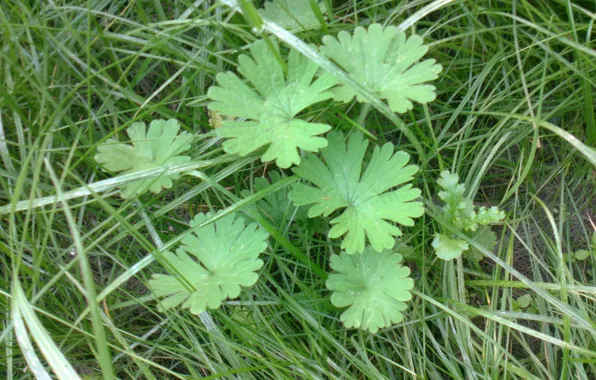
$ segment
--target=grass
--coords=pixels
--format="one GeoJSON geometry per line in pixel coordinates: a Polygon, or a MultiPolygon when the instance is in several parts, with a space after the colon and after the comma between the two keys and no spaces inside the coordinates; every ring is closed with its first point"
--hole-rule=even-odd
{"type": "MultiPolygon", "coordinates": [[[[71,379],[73,371],[86,378],[415,378],[489,378],[592,379],[596,377],[596,255],[580,262],[567,253],[589,246],[596,221],[596,178],[594,152],[589,146],[596,146],[594,1],[453,1],[432,12],[421,11],[429,1],[330,1],[325,29],[330,34],[375,22],[409,26],[406,31],[420,33],[431,46],[429,54],[445,67],[437,83],[438,99],[398,118],[375,98],[372,106],[333,104],[312,111],[312,116],[342,130],[365,129],[379,142],[391,141],[412,155],[422,169],[415,181],[429,203],[435,199],[436,179],[443,168],[457,171],[478,204],[498,205],[508,213],[504,224],[493,228],[499,237],[496,249],[477,265],[463,259],[445,263],[435,257],[429,242],[442,220],[431,210],[408,232],[405,240],[417,252],[408,262],[417,286],[403,322],[374,335],[341,327],[338,311],[330,305],[324,283],[330,252],[338,250],[339,243],[326,238],[327,223],[291,224],[293,209],[276,225],[265,226],[272,235],[259,282],[223,308],[197,317],[182,309],[160,313],[146,286],[151,273],[163,270],[152,254],[175,246],[194,214],[211,209],[243,212],[260,199],[287,190],[290,179],[243,197],[241,189],[253,189],[253,180],[272,169],[254,157],[223,159],[219,141],[210,134],[205,94],[217,72],[234,68],[237,54],[257,38],[241,14],[220,3],[184,0],[112,1],[107,0],[30,2],[2,1],[0,9],[0,153],[0,309],[2,313],[0,372],[5,379],[42,377],[51,371],[71,379]],[[194,175],[186,175],[169,191],[122,201],[114,191],[102,187],[110,177],[92,159],[97,146],[112,136],[119,136],[133,121],[175,117],[197,137],[192,150],[194,175]],[[530,293],[534,311],[513,310],[513,300],[530,293]]],[[[307,43],[320,43],[323,31],[302,32],[298,41],[274,29],[275,37],[309,53],[307,43]]],[[[325,70],[336,68],[310,52],[325,70]]]]}

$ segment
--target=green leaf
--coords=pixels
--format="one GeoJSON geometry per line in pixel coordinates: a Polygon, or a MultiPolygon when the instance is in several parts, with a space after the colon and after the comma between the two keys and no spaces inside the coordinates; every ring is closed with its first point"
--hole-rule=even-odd
{"type": "Polygon", "coordinates": [[[456,215],[454,222],[457,226],[465,230],[475,231],[480,225],[487,225],[501,221],[505,217],[505,213],[494,206],[489,208],[482,206],[477,212],[473,211],[473,205],[472,200],[466,199],[466,204],[470,204],[472,208],[472,211],[467,211],[468,208],[464,208],[460,213],[456,215]]]}
{"type": "Polygon", "coordinates": [[[438,257],[444,260],[448,261],[458,257],[465,251],[469,248],[468,244],[464,240],[458,239],[453,239],[443,234],[437,234],[433,240],[432,245],[438,257]]]}
{"type": "Polygon", "coordinates": [[[343,210],[340,215],[331,220],[333,226],[329,232],[329,238],[337,238],[346,235],[340,246],[348,253],[363,252],[365,245],[365,236],[376,251],[391,248],[395,245],[394,237],[402,234],[401,230],[389,221],[411,227],[414,223],[413,218],[421,216],[424,210],[421,202],[414,201],[420,194],[420,190],[414,188],[409,184],[392,191],[387,191],[411,180],[418,169],[416,165],[407,165],[410,156],[404,152],[394,152],[393,144],[387,143],[381,147],[376,147],[363,175],[361,173],[368,142],[360,133],[353,133],[347,141],[341,132],[333,132],[328,135],[329,146],[321,151],[326,164],[314,154],[307,155],[301,165],[293,169],[296,174],[314,185],[296,184],[290,193],[290,197],[297,206],[313,204],[307,213],[310,218],[322,215],[327,216],[337,210],[343,210]]]}
{"type": "Polygon", "coordinates": [[[465,187],[463,184],[459,184],[459,176],[455,173],[451,173],[448,171],[443,171],[436,183],[444,189],[438,193],[439,196],[445,203],[444,211],[450,215],[454,214],[456,210],[465,209],[468,205],[464,203],[465,197],[464,198],[465,187]]]}
{"type": "MultiPolygon", "coordinates": [[[[470,238],[475,242],[479,244],[487,250],[492,251],[495,247],[497,238],[495,234],[491,231],[490,227],[484,226],[469,234],[470,238]]],[[[475,261],[479,261],[484,258],[484,254],[478,249],[474,245],[470,245],[470,250],[466,253],[469,258],[475,261]]]]}
{"type": "MultiPolygon", "coordinates": [[[[163,166],[181,164],[190,161],[190,157],[179,155],[189,149],[194,135],[184,132],[178,134],[180,126],[177,120],[172,119],[168,120],[155,120],[151,122],[147,131],[145,123],[140,122],[134,123],[127,129],[127,133],[133,145],[121,143],[111,138],[97,148],[98,152],[95,156],[95,160],[107,170],[113,172],[122,172],[122,174],[128,174],[143,170],[157,168],[163,166]]],[[[143,180],[124,186],[121,190],[122,198],[128,198],[136,194],[141,194],[149,189],[154,193],[158,193],[164,188],[171,188],[174,180],[180,177],[180,173],[173,173],[154,178],[143,180]]]]}
{"type": "Polygon", "coordinates": [[[590,253],[588,250],[582,249],[580,249],[576,251],[575,250],[574,257],[577,260],[583,261],[590,257],[590,253]]]}
{"type": "MultiPolygon", "coordinates": [[[[258,278],[257,270],[264,264],[258,255],[266,249],[268,233],[260,229],[253,223],[247,226],[242,218],[235,218],[235,214],[230,214],[213,223],[197,229],[182,239],[182,246],[175,252],[163,252],[163,260],[168,263],[170,275],[154,274],[149,283],[156,297],[165,297],[160,303],[160,310],[167,310],[182,304],[182,308],[189,308],[193,314],[198,314],[209,308],[214,309],[219,307],[225,299],[238,297],[242,287],[249,287],[255,284],[258,278]]],[[[211,217],[212,213],[200,213],[191,221],[190,226],[195,227],[211,217]]]]}
{"type": "Polygon", "coordinates": [[[395,251],[401,255],[404,259],[409,260],[414,260],[420,257],[419,253],[418,253],[414,247],[405,243],[401,241],[397,241],[396,245],[394,248],[395,251]]]}
{"type": "MultiPolygon", "coordinates": [[[[288,222],[292,216],[294,221],[301,221],[307,219],[307,210],[303,207],[295,207],[290,200],[288,196],[289,190],[288,186],[276,191],[268,194],[263,198],[255,203],[261,214],[270,221],[277,227],[282,227],[282,223],[288,222]]],[[[279,171],[274,171],[269,174],[271,182],[265,177],[258,177],[254,179],[254,191],[257,192],[262,190],[279,181],[283,178],[279,171]]],[[[243,190],[241,193],[245,198],[251,194],[249,190],[243,190]]]]}
{"type": "Polygon", "coordinates": [[[318,102],[332,98],[332,93],[328,89],[337,83],[330,74],[323,74],[313,82],[318,66],[292,49],[289,54],[288,73],[284,75],[283,69],[275,55],[262,39],[252,45],[250,49],[253,58],[243,55],[239,56],[239,71],[248,81],[252,87],[241,80],[236,74],[229,72],[218,74],[216,78],[219,86],[212,86],[207,93],[213,101],[208,108],[223,115],[249,119],[245,121],[223,120],[223,127],[215,129],[219,136],[228,139],[223,145],[226,152],[244,156],[268,144],[268,148],[262,157],[263,162],[275,161],[280,168],[287,168],[294,164],[300,164],[299,148],[313,153],[327,145],[327,140],[318,136],[331,129],[330,125],[309,122],[294,118],[304,109],[318,102]]]}
{"type": "MultiPolygon", "coordinates": [[[[443,219],[452,224],[471,238],[488,250],[493,250],[496,243],[496,237],[489,227],[481,227],[500,221],[505,217],[505,213],[495,206],[488,208],[483,206],[476,211],[472,199],[465,197],[465,186],[459,183],[459,178],[457,174],[443,171],[436,183],[443,189],[438,194],[440,199],[444,201],[441,214],[443,219]]],[[[445,260],[450,260],[459,256],[468,249],[468,244],[462,239],[452,239],[447,235],[438,233],[432,244],[438,256],[445,260]]],[[[469,255],[470,259],[477,261],[483,260],[484,254],[472,245],[469,255]]]]}
{"type": "Polygon", "coordinates": [[[524,309],[528,308],[528,307],[532,301],[532,297],[531,294],[525,294],[525,295],[518,297],[516,301],[517,301],[517,305],[520,309],[524,309]]]}
{"type": "Polygon", "coordinates": [[[39,359],[29,337],[33,338],[45,360],[56,374],[56,378],[61,379],[80,379],[72,366],[64,355],[63,350],[54,341],[51,335],[45,327],[27,298],[18,279],[14,278],[12,284],[12,293],[11,308],[12,320],[18,343],[34,378],[39,379],[49,379],[53,378],[47,372],[39,359]]]}
{"type": "Polygon", "coordinates": [[[594,231],[592,235],[591,240],[592,249],[595,250],[596,250],[596,231],[594,231]]]}
{"type": "Polygon", "coordinates": [[[409,277],[410,269],[401,265],[402,256],[390,251],[376,252],[368,246],[361,255],[350,255],[344,252],[339,255],[332,255],[330,267],[337,272],[330,275],[326,283],[327,288],[332,291],[331,300],[332,304],[337,307],[350,307],[341,315],[340,319],[347,328],[356,327],[375,333],[380,329],[403,320],[402,312],[407,308],[406,302],[412,298],[410,291],[415,283],[409,277]]]}
{"type": "MultiPolygon", "coordinates": [[[[417,64],[415,63],[427,53],[428,47],[424,45],[421,37],[414,35],[406,39],[406,35],[393,26],[383,27],[379,24],[371,24],[367,30],[361,27],[355,29],[353,36],[344,31],[340,32],[337,39],[331,36],[324,36],[321,51],[329,58],[334,61],[348,73],[352,78],[360,83],[380,98],[387,99],[390,109],[395,112],[403,113],[413,108],[412,100],[425,104],[435,99],[434,86],[423,83],[436,79],[442,68],[433,58],[417,64]]],[[[342,85],[334,90],[335,99],[341,101],[348,102],[357,94],[349,85],[342,85]]],[[[364,101],[359,96],[357,101],[364,101]]]]}
{"type": "MultiPolygon", "coordinates": [[[[284,28],[290,30],[296,30],[319,29],[321,25],[311,7],[311,0],[275,0],[273,1],[268,1],[264,4],[264,8],[259,10],[260,15],[270,21],[274,22],[284,28]]],[[[323,4],[317,3],[317,5],[323,12],[324,8],[323,4]]]]}
{"type": "Polygon", "coordinates": [[[474,209],[474,205],[472,200],[464,196],[465,188],[464,184],[459,184],[459,178],[457,174],[447,171],[443,171],[436,183],[444,189],[437,194],[445,203],[443,210],[443,216],[460,228],[464,230],[476,231],[479,225],[488,225],[500,221],[505,217],[505,213],[495,206],[488,208],[483,206],[476,212],[474,209]]]}

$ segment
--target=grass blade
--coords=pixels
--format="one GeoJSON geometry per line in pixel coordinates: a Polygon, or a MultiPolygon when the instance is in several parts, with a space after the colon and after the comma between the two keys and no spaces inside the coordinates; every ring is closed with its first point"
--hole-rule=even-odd
{"type": "Polygon", "coordinates": [[[49,379],[51,378],[37,357],[29,339],[25,326],[26,325],[31,335],[38,346],[44,357],[58,378],[58,379],[71,380],[81,379],[56,345],[32,309],[22,289],[18,279],[13,279],[12,301],[14,328],[19,344],[32,372],[37,379],[49,379]]]}

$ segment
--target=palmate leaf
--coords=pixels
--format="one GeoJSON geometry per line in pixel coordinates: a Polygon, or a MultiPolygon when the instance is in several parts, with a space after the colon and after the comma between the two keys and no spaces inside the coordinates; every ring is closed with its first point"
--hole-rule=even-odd
{"type": "Polygon", "coordinates": [[[312,104],[331,98],[332,94],[328,89],[337,83],[330,74],[323,74],[313,82],[318,66],[293,49],[289,52],[287,75],[284,74],[282,67],[274,54],[264,41],[260,39],[250,47],[252,58],[245,55],[239,56],[239,71],[252,86],[242,81],[236,74],[229,72],[218,74],[216,78],[219,86],[212,86],[207,93],[213,101],[209,105],[209,109],[224,115],[249,119],[245,121],[223,121],[223,126],[216,130],[219,135],[227,139],[223,145],[225,152],[242,155],[246,155],[264,146],[269,145],[261,159],[266,162],[275,160],[279,168],[287,168],[294,164],[300,164],[299,148],[314,153],[328,144],[325,138],[318,136],[330,130],[330,125],[308,122],[294,117],[312,104]]]}
{"type": "MultiPolygon", "coordinates": [[[[193,314],[198,314],[209,308],[214,309],[219,307],[225,299],[238,297],[242,287],[249,287],[255,284],[258,278],[257,270],[264,264],[258,257],[266,249],[268,233],[260,229],[253,223],[247,226],[242,218],[235,218],[234,214],[230,214],[209,225],[199,228],[181,239],[182,245],[175,253],[164,251],[163,258],[172,268],[167,268],[171,275],[154,274],[149,283],[156,297],[166,297],[159,302],[162,311],[182,304],[182,308],[189,308],[193,314]]],[[[213,217],[211,213],[200,213],[191,221],[190,226],[194,227],[213,217]]]]}
{"type": "Polygon", "coordinates": [[[340,319],[346,327],[356,327],[375,333],[381,328],[387,327],[394,323],[400,322],[403,318],[402,312],[408,307],[405,302],[410,300],[412,296],[410,291],[413,287],[413,280],[409,277],[410,269],[401,265],[402,256],[390,251],[376,252],[368,246],[361,255],[351,255],[344,253],[332,256],[330,266],[337,272],[330,275],[326,283],[327,288],[333,291],[331,298],[332,304],[337,307],[350,307],[341,315],[340,319]]]}
{"type": "MultiPolygon", "coordinates": [[[[298,29],[302,30],[313,29],[319,29],[321,25],[311,7],[311,0],[275,0],[264,3],[264,8],[259,10],[259,14],[268,20],[276,23],[285,29],[292,30],[298,29]]],[[[323,4],[317,3],[318,7],[323,11],[323,4]]]]}
{"type": "MultiPolygon", "coordinates": [[[[283,227],[282,223],[287,223],[291,217],[294,222],[301,221],[307,219],[307,213],[305,207],[295,207],[288,197],[289,190],[287,186],[277,191],[268,194],[263,198],[256,202],[256,209],[260,210],[261,214],[277,227],[283,227]]],[[[273,183],[280,181],[283,178],[279,171],[274,171],[269,174],[271,182],[265,177],[258,177],[254,179],[254,191],[257,192],[267,188],[273,183]]],[[[241,193],[244,198],[251,194],[249,190],[243,190],[241,193]]]]}
{"type": "Polygon", "coordinates": [[[300,183],[295,185],[290,193],[290,197],[296,206],[312,205],[307,213],[310,218],[322,215],[327,216],[339,209],[343,209],[340,215],[330,221],[334,225],[329,232],[329,237],[336,238],[346,234],[340,246],[348,253],[362,253],[365,247],[365,235],[375,251],[380,252],[384,249],[392,248],[395,243],[394,237],[402,234],[400,229],[389,222],[398,223],[407,226],[413,226],[413,218],[421,216],[423,212],[423,204],[414,200],[420,195],[420,191],[409,184],[392,191],[387,191],[411,180],[418,169],[415,165],[407,165],[410,156],[404,152],[394,153],[394,144],[386,143],[382,148],[375,147],[371,160],[361,176],[363,161],[368,144],[361,133],[353,133],[347,141],[341,132],[333,132],[328,135],[329,146],[321,151],[325,163],[314,154],[307,155],[302,164],[293,169],[297,175],[313,184],[313,186],[300,183]]]}
{"type": "MultiPolygon", "coordinates": [[[[353,36],[344,31],[340,32],[337,39],[331,36],[324,36],[321,51],[329,58],[334,61],[341,67],[355,80],[367,88],[380,98],[387,100],[390,108],[393,112],[403,113],[413,108],[412,101],[426,103],[435,99],[434,86],[423,83],[436,79],[443,68],[432,59],[414,64],[427,53],[428,47],[424,45],[421,37],[414,35],[406,39],[406,35],[393,26],[383,27],[379,24],[371,24],[367,30],[361,27],[355,29],[353,36]]],[[[334,89],[335,100],[349,102],[357,93],[348,85],[343,85],[334,89]]],[[[363,99],[357,98],[361,103],[363,99]]]]}
{"type": "MultiPolygon", "coordinates": [[[[180,126],[177,120],[155,120],[151,122],[148,131],[144,123],[140,122],[134,123],[127,129],[127,133],[133,145],[121,143],[111,138],[97,148],[98,152],[95,156],[95,160],[103,166],[105,170],[126,174],[159,167],[166,165],[173,165],[180,164],[190,161],[190,157],[179,155],[189,149],[193,136],[185,132],[178,134],[180,126]]],[[[171,188],[174,180],[180,177],[179,173],[165,174],[159,177],[138,181],[124,186],[121,190],[121,196],[126,199],[136,194],[142,194],[148,189],[157,194],[164,188],[171,188]]]]}

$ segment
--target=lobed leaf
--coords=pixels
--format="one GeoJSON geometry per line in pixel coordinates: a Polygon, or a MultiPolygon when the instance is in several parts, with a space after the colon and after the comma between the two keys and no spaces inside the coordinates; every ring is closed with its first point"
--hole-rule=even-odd
{"type": "MultiPolygon", "coordinates": [[[[95,156],[95,160],[107,170],[124,174],[128,174],[143,170],[157,168],[163,166],[180,164],[190,161],[190,157],[178,155],[189,150],[193,135],[183,132],[179,134],[180,126],[177,120],[172,119],[168,120],[155,120],[151,122],[147,131],[145,123],[140,122],[134,123],[127,129],[127,133],[131,140],[132,145],[121,143],[114,139],[110,139],[98,147],[98,152],[95,156]]],[[[148,190],[158,194],[163,188],[171,188],[174,180],[180,177],[180,173],[173,173],[154,178],[142,180],[124,186],[121,190],[122,198],[128,198],[136,194],[141,194],[148,190]]]]}
{"type": "MultiPolygon", "coordinates": [[[[403,113],[413,108],[412,100],[421,103],[428,103],[436,98],[434,86],[423,83],[436,79],[442,68],[433,58],[416,64],[416,62],[426,54],[428,47],[424,45],[421,37],[414,35],[407,38],[403,32],[392,26],[384,27],[379,24],[371,24],[367,30],[361,27],[357,27],[352,35],[344,31],[340,32],[337,38],[330,36],[323,37],[322,53],[339,65],[354,79],[367,88],[381,99],[387,99],[390,109],[395,112],[403,113]]],[[[358,94],[348,85],[340,85],[334,91],[334,96],[336,100],[348,102],[358,94]]],[[[359,102],[365,101],[358,97],[359,102]]]]}
{"type": "MultiPolygon", "coordinates": [[[[444,202],[442,213],[443,218],[476,241],[488,250],[493,250],[496,243],[496,236],[490,229],[489,225],[500,221],[505,217],[505,213],[495,206],[488,208],[483,206],[476,211],[472,199],[465,197],[465,186],[459,183],[459,178],[457,174],[443,171],[436,183],[443,189],[438,195],[444,202]]],[[[437,234],[432,244],[437,255],[444,260],[449,260],[456,258],[469,249],[468,245],[465,241],[446,234],[437,234]]],[[[485,255],[472,245],[469,256],[472,260],[480,261],[485,255]]]]}
{"type": "Polygon", "coordinates": [[[239,56],[239,71],[252,86],[242,81],[236,74],[230,72],[217,74],[218,86],[212,86],[207,93],[213,101],[209,105],[209,109],[223,115],[249,119],[245,121],[222,121],[223,127],[217,128],[218,135],[227,139],[223,145],[226,152],[243,156],[265,146],[269,146],[262,157],[263,162],[275,161],[280,168],[287,168],[294,164],[300,164],[299,149],[311,152],[315,152],[327,145],[327,140],[319,136],[332,128],[328,125],[308,122],[294,117],[312,104],[331,98],[333,94],[328,90],[337,83],[330,74],[324,74],[314,80],[318,66],[293,49],[289,52],[287,75],[284,75],[283,69],[272,50],[266,45],[265,41],[261,40],[254,43],[250,49],[252,58],[245,55],[239,56]]]}
{"type": "MultiPolygon", "coordinates": [[[[292,215],[295,222],[307,219],[307,214],[304,207],[300,207],[296,208],[288,198],[289,188],[285,187],[277,191],[270,193],[260,200],[256,202],[256,207],[265,218],[272,222],[274,226],[283,227],[282,223],[287,222],[292,215]]],[[[268,187],[273,183],[280,181],[283,178],[279,171],[274,171],[269,174],[271,182],[265,177],[258,177],[254,179],[254,191],[257,192],[268,187]]],[[[243,190],[241,193],[244,198],[251,194],[249,190],[243,190]]]]}
{"type": "MultiPolygon", "coordinates": [[[[230,214],[211,224],[199,228],[183,238],[181,247],[174,252],[163,252],[163,259],[172,267],[168,269],[169,275],[154,274],[149,282],[155,296],[159,298],[164,297],[159,304],[161,310],[166,310],[180,305],[184,308],[189,308],[194,315],[209,309],[219,308],[225,299],[238,297],[242,287],[250,287],[259,279],[256,272],[264,264],[258,257],[266,249],[268,233],[260,229],[253,223],[247,226],[242,218],[235,218],[235,214],[230,214]]],[[[191,227],[198,226],[211,217],[211,213],[200,213],[190,223],[191,227]]]]}
{"type": "Polygon", "coordinates": [[[361,255],[350,255],[345,252],[331,257],[331,268],[337,272],[330,275],[326,283],[327,288],[332,291],[331,302],[335,307],[349,307],[346,311],[341,314],[340,319],[347,328],[356,327],[375,333],[380,329],[403,320],[403,312],[407,306],[405,302],[409,301],[412,296],[410,292],[414,285],[413,280],[409,277],[410,269],[401,265],[402,256],[390,251],[376,252],[368,246],[361,255]]]}
{"type": "MultiPolygon", "coordinates": [[[[495,233],[491,231],[490,227],[486,226],[482,226],[475,231],[468,234],[474,242],[478,243],[488,251],[493,251],[496,245],[497,239],[495,233]]],[[[478,249],[475,246],[471,245],[467,255],[470,258],[475,261],[479,261],[484,258],[484,254],[478,249]]]]}
{"type": "Polygon", "coordinates": [[[376,147],[365,171],[361,176],[364,157],[368,144],[361,133],[353,133],[346,143],[346,137],[340,132],[331,132],[328,136],[329,146],[321,151],[325,163],[314,154],[307,155],[300,166],[293,169],[296,174],[314,185],[296,184],[289,195],[296,206],[311,205],[307,215],[312,218],[320,215],[327,216],[338,210],[343,210],[340,215],[331,220],[333,226],[329,232],[329,237],[336,238],[346,235],[340,246],[348,253],[362,253],[365,247],[365,242],[367,238],[374,250],[380,252],[384,249],[392,248],[395,243],[394,237],[402,234],[401,230],[391,222],[409,226],[414,224],[413,218],[421,216],[423,212],[423,204],[414,200],[420,195],[420,191],[407,184],[395,190],[389,190],[410,181],[418,169],[415,165],[407,165],[410,156],[404,152],[394,152],[394,145],[388,142],[382,147],[376,147]]]}

